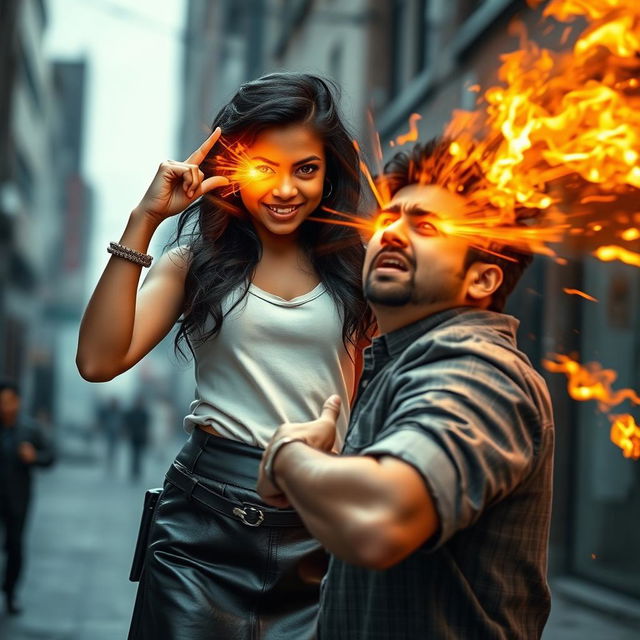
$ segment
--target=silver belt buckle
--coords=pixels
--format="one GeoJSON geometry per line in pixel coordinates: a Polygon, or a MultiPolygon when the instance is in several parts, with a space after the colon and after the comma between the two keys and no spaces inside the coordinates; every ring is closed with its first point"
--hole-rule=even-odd
{"type": "Polygon", "coordinates": [[[256,507],[249,505],[243,505],[244,508],[240,507],[235,507],[233,510],[233,514],[239,518],[243,524],[252,527],[258,527],[264,522],[264,514],[262,510],[256,507]]]}

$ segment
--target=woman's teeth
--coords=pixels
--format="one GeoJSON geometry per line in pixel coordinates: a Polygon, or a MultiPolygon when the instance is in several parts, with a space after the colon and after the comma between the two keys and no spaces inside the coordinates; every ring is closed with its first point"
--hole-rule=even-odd
{"type": "Polygon", "coordinates": [[[296,210],[299,205],[293,205],[285,207],[281,207],[270,205],[266,205],[270,210],[277,214],[289,214],[296,210]]]}

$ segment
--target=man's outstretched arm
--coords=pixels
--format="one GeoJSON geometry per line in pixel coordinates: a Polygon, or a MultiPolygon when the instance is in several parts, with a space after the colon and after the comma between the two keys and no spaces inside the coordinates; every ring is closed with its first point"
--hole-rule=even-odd
{"type": "Polygon", "coordinates": [[[411,465],[391,456],[377,458],[366,456],[333,456],[313,448],[322,436],[335,430],[335,423],[339,410],[339,404],[334,397],[328,400],[319,419],[310,423],[281,426],[265,453],[257,490],[268,503],[280,506],[289,503],[296,508],[311,533],[333,554],[348,562],[376,569],[384,569],[402,560],[438,531],[439,519],[432,498],[421,475],[411,465]],[[274,486],[264,471],[264,460],[269,459],[271,447],[283,437],[304,438],[309,444],[296,441],[287,443],[278,450],[273,465],[273,476],[278,486],[274,486]]]}

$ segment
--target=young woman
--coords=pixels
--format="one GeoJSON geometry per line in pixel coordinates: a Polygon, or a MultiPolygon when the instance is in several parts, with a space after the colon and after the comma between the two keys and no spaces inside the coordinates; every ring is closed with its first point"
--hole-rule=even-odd
{"type": "Polygon", "coordinates": [[[183,341],[195,356],[197,392],[184,425],[192,434],[171,467],[153,519],[130,635],[130,639],[312,639],[325,554],[291,509],[271,509],[260,500],[254,488],[262,452],[276,428],[283,422],[304,422],[318,417],[325,398],[337,392],[343,405],[338,430],[338,447],[348,422],[348,405],[355,386],[357,347],[371,324],[360,283],[364,249],[356,232],[347,227],[307,219],[330,216],[320,208],[355,212],[360,194],[356,153],[340,119],[331,87],[323,79],[307,74],[273,74],[244,85],[215,118],[212,135],[184,162],[164,162],[139,205],[134,209],[119,244],[111,244],[112,257],[90,301],[81,326],[77,362],[82,376],[91,381],[107,381],[133,366],[163,338],[181,316],[176,345],[183,341]],[[145,253],[158,223],[188,207],[178,222],[179,246],[161,257],[137,292],[141,263],[149,263],[145,253]]]}

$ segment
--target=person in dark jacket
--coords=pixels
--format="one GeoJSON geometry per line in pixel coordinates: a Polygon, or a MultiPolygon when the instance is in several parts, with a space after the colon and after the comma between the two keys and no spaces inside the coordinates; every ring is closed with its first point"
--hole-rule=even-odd
{"type": "Polygon", "coordinates": [[[124,424],[130,444],[131,450],[131,478],[134,482],[139,479],[141,474],[141,460],[148,441],[148,431],[150,416],[145,403],[144,396],[138,395],[135,404],[124,414],[124,424]]]}
{"type": "Polygon", "coordinates": [[[3,586],[7,611],[11,616],[19,613],[20,609],[16,602],[15,591],[19,580],[23,562],[23,540],[26,520],[31,496],[32,470],[34,466],[50,466],[54,460],[54,452],[46,433],[39,424],[22,416],[20,412],[21,397],[18,386],[12,382],[0,381],[0,529],[4,529],[5,564],[3,586]]]}

